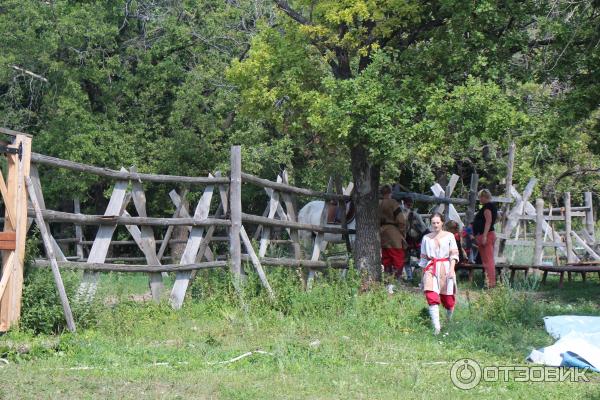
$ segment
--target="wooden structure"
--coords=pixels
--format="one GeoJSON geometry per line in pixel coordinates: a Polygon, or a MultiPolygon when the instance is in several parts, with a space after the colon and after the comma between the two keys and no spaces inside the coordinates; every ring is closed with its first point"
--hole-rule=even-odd
{"type": "MultiPolygon", "coordinates": [[[[252,265],[269,296],[274,297],[264,266],[296,267],[305,287],[309,288],[317,270],[329,267],[347,269],[350,259],[350,231],[344,218],[341,225],[328,225],[325,208],[317,226],[298,222],[297,196],[317,198],[343,205],[351,199],[352,185],[343,188],[340,180],[331,179],[324,192],[292,186],[285,170],[273,182],[244,172],[240,146],[232,146],[230,173],[228,177],[216,172],[205,177],[176,176],[139,173],[134,167],[117,171],[60,159],[30,152],[31,137],[2,128],[1,133],[12,135],[10,149],[23,148],[20,154],[6,153],[8,172],[6,183],[0,174],[0,187],[6,210],[4,230],[0,235],[3,265],[0,286],[1,306],[0,331],[7,331],[19,319],[23,274],[23,260],[26,232],[29,226],[27,217],[34,219],[41,232],[47,259],[37,260],[39,266],[51,266],[64,310],[68,328],[74,332],[75,327],[58,268],[82,269],[84,273],[76,301],[89,301],[94,297],[102,271],[146,273],[153,300],[159,301],[167,296],[174,309],[182,306],[190,283],[198,270],[214,268],[230,268],[237,289],[245,276],[244,266],[252,265]],[[51,210],[46,208],[38,169],[42,168],[61,168],[114,180],[113,190],[103,215],[82,215],[79,202],[74,200],[73,212],[51,210]],[[146,186],[151,183],[176,186],[169,194],[175,210],[170,217],[150,217],[147,209],[146,186]],[[241,202],[243,185],[255,185],[263,188],[268,196],[267,206],[262,216],[245,213],[241,202]],[[326,257],[327,238],[326,234],[338,234],[346,244],[346,253],[340,257],[326,257]],[[111,257],[110,249],[120,245],[137,246],[143,257],[111,257]],[[74,238],[54,238],[49,224],[74,224],[74,238]],[[315,233],[314,244],[305,256],[297,233],[303,230],[315,233]],[[292,246],[287,249],[293,257],[267,257],[269,248],[276,245],[292,246]],[[199,199],[193,211],[189,210],[184,197],[190,188],[196,188],[199,199]],[[175,282],[169,294],[165,295],[163,280],[166,273],[175,273],[175,282]],[[168,244],[185,244],[181,257],[166,254],[168,244]],[[85,240],[83,226],[97,226],[93,240],[85,240]],[[174,227],[183,227],[187,237],[172,239],[174,227]],[[131,239],[112,240],[118,229],[128,234],[131,239]],[[273,238],[275,230],[286,232],[287,238],[273,238]],[[75,246],[75,255],[66,255],[69,244],[75,246]],[[228,244],[225,254],[218,254],[219,249],[223,250],[222,241],[228,244]],[[256,251],[251,237],[259,243],[256,251]],[[31,201],[28,207],[26,187],[31,201]]],[[[500,237],[502,246],[519,243],[519,221],[537,221],[536,240],[526,242],[537,249],[531,266],[505,266],[513,273],[537,266],[542,272],[542,252],[548,244],[566,254],[569,262],[577,262],[583,257],[576,246],[582,246],[592,258],[597,259],[591,194],[585,194],[586,206],[570,208],[569,197],[565,197],[565,207],[560,221],[564,221],[567,240],[563,243],[552,224],[559,220],[552,208],[543,211],[543,204],[538,201],[537,209],[528,201],[536,181],[532,181],[521,194],[511,185],[504,197],[493,197],[494,201],[505,204],[500,237]],[[569,221],[578,217],[584,217],[584,229],[577,232],[569,221]],[[551,242],[539,238],[545,233],[551,242]],[[510,237],[516,229],[516,240],[510,237]]],[[[436,183],[431,188],[433,195],[395,191],[393,197],[400,200],[409,197],[417,201],[436,204],[437,209],[461,224],[471,222],[475,213],[478,175],[472,174],[466,198],[452,197],[459,180],[457,175],[451,176],[445,188],[436,183]]]]}
{"type": "Polygon", "coordinates": [[[25,246],[27,227],[27,198],[25,177],[29,176],[31,148],[31,136],[6,129],[0,129],[0,133],[6,136],[1,146],[3,155],[6,160],[7,174],[6,179],[0,170],[0,190],[5,208],[5,218],[3,231],[0,235],[0,247],[2,255],[2,276],[0,280],[0,331],[7,331],[13,324],[17,323],[20,315],[23,279],[25,246]]]}

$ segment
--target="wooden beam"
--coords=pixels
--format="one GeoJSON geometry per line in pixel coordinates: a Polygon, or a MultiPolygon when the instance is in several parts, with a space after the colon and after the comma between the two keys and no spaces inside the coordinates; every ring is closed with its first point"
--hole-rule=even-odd
{"type": "Polygon", "coordinates": [[[288,183],[282,182],[284,183],[274,182],[260,178],[250,174],[241,172],[241,177],[243,181],[255,184],[263,187],[267,187],[285,193],[301,195],[311,197],[316,197],[329,200],[351,200],[350,196],[346,196],[330,193],[331,194],[293,186],[288,183]]]}
{"type": "MultiPolygon", "coordinates": [[[[112,236],[116,228],[116,219],[121,214],[125,200],[128,183],[127,181],[117,181],[114,188],[104,215],[114,222],[112,225],[101,225],[97,231],[96,236],[88,257],[88,262],[93,263],[104,263],[112,236]]],[[[99,278],[99,275],[93,272],[85,271],[75,299],[87,302],[92,300],[96,291],[99,278]]],[[[121,171],[126,171],[123,167],[121,171]]],[[[82,215],[77,217],[86,217],[82,215]]]]}
{"type": "MultiPolygon", "coordinates": [[[[205,218],[201,220],[194,218],[176,218],[130,217],[110,215],[104,216],[96,215],[76,214],[51,210],[42,210],[43,218],[48,222],[78,223],[82,225],[128,225],[151,226],[160,226],[167,227],[171,225],[179,225],[205,227],[213,225],[224,226],[229,226],[231,221],[223,219],[205,218]]],[[[31,209],[31,215],[34,215],[34,211],[31,209]]]]}
{"type": "Polygon", "coordinates": [[[146,182],[169,183],[192,184],[208,185],[221,184],[226,184],[230,181],[226,177],[216,178],[179,176],[139,173],[132,173],[125,170],[118,171],[65,160],[36,153],[32,153],[32,162],[37,164],[63,168],[79,172],[91,173],[98,176],[102,176],[119,180],[141,180],[146,182]]]}
{"type": "Polygon", "coordinates": [[[252,244],[242,224],[240,231],[241,238],[245,246],[247,252],[252,262],[263,285],[267,291],[270,298],[273,300],[275,299],[274,293],[268,281],[265,273],[260,262],[259,258],[256,254],[252,246],[252,244]]]}
{"type": "Polygon", "coordinates": [[[229,201],[231,221],[230,233],[230,245],[229,249],[230,253],[231,269],[234,279],[234,284],[237,289],[239,286],[242,273],[241,260],[241,253],[240,232],[242,225],[242,207],[241,198],[242,176],[242,167],[241,146],[231,146],[231,153],[230,162],[231,166],[230,173],[230,196],[229,201]]]}
{"type": "Polygon", "coordinates": [[[543,239],[544,241],[543,232],[543,226],[544,216],[543,212],[544,202],[542,198],[538,198],[535,205],[536,211],[536,218],[535,241],[535,249],[532,264],[537,266],[542,265],[543,251],[543,239]]]}
{"type": "MultiPolygon", "coordinates": [[[[0,331],[5,332],[14,324],[18,322],[21,312],[26,234],[27,230],[27,195],[25,179],[30,173],[31,139],[29,135],[16,134],[13,145],[15,148],[22,147],[22,152],[20,156],[16,154],[7,154],[8,175],[7,182],[8,198],[4,208],[13,207],[15,222],[14,226],[7,220],[4,225],[4,231],[16,231],[16,248],[14,252],[14,257],[10,257],[11,251],[2,251],[2,273],[8,273],[12,268],[0,305],[0,331]]],[[[4,217],[9,218],[8,213],[4,217]]]]}
{"type": "Polygon", "coordinates": [[[38,201],[32,181],[29,177],[26,177],[26,183],[30,199],[36,212],[36,222],[40,231],[47,256],[49,260],[55,282],[63,308],[64,315],[66,320],[67,326],[70,332],[75,332],[76,328],[70,305],[62,279],[54,252],[52,243],[50,240],[50,236],[42,216],[40,205],[38,201]]]}
{"type": "Polygon", "coordinates": [[[567,262],[571,263],[575,261],[575,256],[574,256],[572,239],[571,234],[572,229],[571,206],[571,197],[569,191],[564,194],[564,199],[565,213],[564,217],[565,223],[565,242],[567,250],[567,262]]]}
{"type": "MultiPolygon", "coordinates": [[[[106,263],[94,263],[67,261],[65,262],[57,262],[60,268],[74,269],[98,272],[122,272],[139,273],[162,272],[188,272],[203,269],[223,268],[228,266],[227,261],[217,261],[186,264],[165,264],[158,266],[138,265],[106,263]]],[[[50,265],[49,260],[39,260],[35,260],[35,265],[39,267],[44,267],[50,265]]]]}
{"type": "Polygon", "coordinates": [[[586,214],[585,219],[585,227],[586,231],[591,239],[591,245],[595,244],[595,223],[593,209],[593,198],[591,192],[584,192],[585,209],[586,207],[585,214],[586,214]]]}
{"type": "MultiPolygon", "coordinates": [[[[204,231],[204,226],[194,226],[191,231],[187,244],[180,261],[181,265],[192,264],[195,262],[201,244],[203,239],[204,231]]],[[[182,306],[191,276],[191,270],[189,271],[177,272],[176,279],[171,292],[170,299],[172,307],[178,310],[182,306]]],[[[211,201],[213,196],[213,186],[207,186],[202,196],[199,201],[194,214],[194,219],[203,220],[207,218],[210,208],[211,201]]]]}

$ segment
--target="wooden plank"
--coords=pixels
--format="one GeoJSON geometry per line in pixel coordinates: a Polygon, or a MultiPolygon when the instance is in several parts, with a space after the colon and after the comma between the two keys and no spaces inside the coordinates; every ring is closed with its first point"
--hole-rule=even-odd
{"type": "Polygon", "coordinates": [[[544,215],[543,213],[544,203],[543,199],[539,198],[536,201],[536,219],[535,242],[535,247],[533,259],[532,264],[537,266],[542,265],[543,253],[543,239],[544,241],[543,232],[543,227],[544,215]]]}
{"type": "MultiPolygon", "coordinates": [[[[38,170],[36,166],[32,165],[30,169],[30,176],[42,213],[46,210],[45,202],[42,189],[38,170]]],[[[56,257],[58,261],[66,261],[66,258],[62,250],[52,235],[50,233],[50,240],[53,246],[53,250],[56,257]]],[[[47,230],[49,233],[51,232],[50,227],[48,222],[45,222],[47,230]]],[[[35,219],[35,213],[31,216],[35,219]]]]}
{"type": "MultiPolygon", "coordinates": [[[[67,261],[65,262],[57,262],[60,268],[74,269],[101,272],[116,272],[139,273],[146,273],[158,271],[163,272],[179,272],[186,271],[188,272],[203,269],[224,268],[228,266],[227,261],[217,261],[197,263],[187,264],[164,264],[160,266],[149,266],[145,264],[141,265],[121,264],[99,263],[91,263],[83,262],[67,261]]],[[[50,264],[48,260],[39,259],[35,261],[35,267],[44,267],[50,264]]]]}
{"type": "Polygon", "coordinates": [[[252,246],[252,244],[242,224],[240,231],[241,238],[245,246],[246,250],[249,255],[252,262],[263,285],[267,291],[270,297],[273,301],[275,298],[274,293],[268,281],[259,259],[256,254],[252,246]]]}
{"type": "Polygon", "coordinates": [[[575,256],[573,250],[573,246],[571,233],[572,229],[571,206],[571,197],[569,192],[564,193],[564,197],[565,215],[564,214],[565,222],[565,242],[567,250],[567,260],[569,264],[575,261],[575,256]]]}
{"type": "Polygon", "coordinates": [[[474,172],[471,176],[469,191],[468,200],[468,206],[466,216],[466,225],[470,224],[473,222],[476,210],[476,206],[478,186],[478,174],[474,172]]]}
{"type": "MultiPolygon", "coordinates": [[[[566,256],[566,249],[564,245],[561,240],[560,236],[552,229],[548,223],[544,220],[542,224],[544,230],[550,232],[550,235],[555,244],[557,249],[566,256]]],[[[524,202],[524,210],[527,214],[531,215],[535,215],[535,207],[529,202],[524,202]]],[[[576,261],[580,261],[579,260],[576,256],[576,261]]]]}
{"type": "MultiPolygon", "coordinates": [[[[207,218],[202,220],[191,218],[160,218],[146,217],[105,216],[78,214],[63,212],[52,210],[42,210],[42,214],[46,222],[78,223],[84,225],[121,225],[158,226],[167,227],[171,225],[184,225],[208,227],[213,225],[228,226],[231,224],[229,220],[223,219],[207,218]]],[[[29,209],[28,215],[34,216],[34,209],[29,209]]]]}
{"type": "MultiPolygon", "coordinates": [[[[449,203],[448,218],[457,222],[462,229],[464,225],[456,209],[453,204],[449,203]]],[[[431,188],[432,192],[437,196],[445,196],[445,190],[436,182],[431,188]]],[[[455,175],[451,176],[451,181],[449,185],[448,184],[449,188],[453,190],[453,186],[451,186],[452,182],[455,185],[458,178],[454,179],[455,175]]],[[[438,213],[440,209],[445,214],[445,208],[438,208],[438,213]]],[[[440,207],[444,206],[440,203],[440,207]]]]}
{"type": "Polygon", "coordinates": [[[0,331],[7,331],[11,325],[17,323],[20,318],[23,282],[25,247],[27,228],[27,196],[25,178],[30,172],[31,142],[31,137],[27,135],[16,135],[12,147],[22,147],[22,155],[7,154],[8,175],[7,182],[8,198],[4,208],[13,207],[15,222],[14,227],[9,222],[5,222],[4,231],[16,231],[16,246],[11,266],[6,263],[10,257],[8,252],[3,251],[3,273],[13,268],[0,304],[0,331]]]}
{"type": "MultiPolygon", "coordinates": [[[[288,193],[283,193],[283,200],[286,207],[286,212],[288,219],[288,223],[300,225],[297,221],[297,214],[295,209],[293,200],[292,196],[288,193]]],[[[293,242],[294,258],[298,260],[303,259],[303,254],[301,246],[299,240],[298,230],[291,227],[289,232],[290,238],[293,242]]],[[[284,170],[281,176],[283,184],[289,185],[289,178],[287,170],[284,170]]],[[[303,273],[299,270],[297,270],[298,275],[302,282],[302,284],[306,289],[307,283],[303,273]]],[[[241,216],[244,218],[244,215],[241,216]]]]}
{"type": "Polygon", "coordinates": [[[40,206],[32,180],[28,177],[26,177],[26,182],[30,199],[36,212],[36,222],[40,231],[46,252],[48,258],[50,262],[53,275],[58,291],[69,332],[75,332],[76,328],[68,298],[64,286],[55,255],[54,254],[52,242],[50,240],[50,235],[46,228],[46,225],[43,219],[40,206]]]}
{"type": "MultiPolygon", "coordinates": [[[[158,266],[161,264],[160,259],[157,257],[155,240],[153,228],[149,226],[143,226],[140,228],[141,234],[139,247],[146,257],[148,265],[153,266],[158,266]]],[[[132,180],[132,198],[139,217],[148,217],[146,209],[146,205],[147,201],[141,180],[132,180]]],[[[161,272],[149,273],[149,284],[152,296],[154,301],[160,302],[161,293],[164,288],[164,286],[161,272]]],[[[136,166],[129,169],[132,174],[137,174],[136,166]]]]}
{"type": "MultiPolygon", "coordinates": [[[[537,182],[537,178],[531,178],[525,188],[522,197],[512,185],[511,187],[511,194],[516,200],[514,207],[509,211],[503,233],[509,236],[513,230],[519,223],[519,217],[525,214],[524,206],[530,197],[537,182]]],[[[536,209],[532,206],[533,210],[536,209]]]]}
{"type": "MultiPolygon", "coordinates": [[[[180,261],[180,265],[191,264],[195,262],[204,233],[204,227],[196,226],[192,228],[185,250],[180,261]]],[[[191,276],[191,272],[177,272],[175,282],[172,289],[170,297],[171,305],[176,309],[181,308],[189,282],[191,276]]],[[[213,194],[213,186],[207,186],[195,209],[194,218],[199,220],[206,219],[210,210],[210,205],[213,194]]]]}
{"type": "MultiPolygon", "coordinates": [[[[267,218],[273,219],[279,207],[281,207],[279,197],[279,193],[271,189],[265,188],[265,190],[268,189],[267,193],[269,197],[268,211],[267,218]]],[[[271,229],[269,226],[263,226],[261,236],[259,247],[259,257],[264,257],[266,254],[268,248],[271,229]]],[[[279,184],[282,180],[281,176],[278,175],[277,181],[279,184]]]]}
{"type": "Polygon", "coordinates": [[[230,199],[229,203],[230,209],[231,226],[229,231],[230,237],[230,250],[231,269],[234,279],[234,285],[238,288],[242,274],[241,257],[240,231],[242,224],[242,215],[241,192],[242,179],[241,154],[241,146],[231,146],[231,154],[230,187],[230,199]]]}
{"type": "Polygon", "coordinates": [[[241,172],[241,177],[243,181],[255,184],[264,187],[270,188],[286,194],[294,194],[330,200],[350,200],[350,196],[342,196],[335,194],[329,194],[308,189],[300,188],[291,185],[284,180],[283,182],[279,183],[260,178],[250,174],[241,172]]]}
{"type": "Polygon", "coordinates": [[[6,259],[6,265],[10,267],[8,267],[3,269],[2,277],[0,281],[0,299],[2,299],[10,278],[15,269],[14,266],[14,259],[15,255],[14,251],[11,251],[6,259]]]}
{"type": "MultiPolygon", "coordinates": [[[[327,245],[327,242],[324,237],[324,233],[317,233],[315,240],[311,257],[311,261],[318,261],[320,257],[321,252],[324,251],[327,245]]],[[[327,202],[324,202],[324,206],[320,216],[320,226],[324,226],[327,222],[327,210],[328,206],[327,202]]],[[[315,271],[309,269],[308,276],[306,280],[307,284],[307,289],[310,290],[315,277],[315,271]]],[[[327,193],[331,193],[333,190],[333,181],[332,177],[330,177],[327,188],[327,193]]],[[[342,213],[345,214],[345,206],[342,213]]]]}
{"type": "Polygon", "coordinates": [[[8,231],[10,232],[0,232],[0,241],[7,241],[16,242],[16,232],[12,232],[8,231]]]}
{"type": "MultiPolygon", "coordinates": [[[[113,234],[116,228],[116,224],[110,225],[100,225],[87,259],[89,263],[104,263],[113,234]]],[[[109,203],[105,211],[104,215],[108,217],[116,217],[120,215],[122,210],[128,185],[128,181],[116,181],[109,203]]],[[[84,301],[88,302],[92,300],[96,292],[99,279],[99,274],[95,272],[85,271],[76,296],[76,301],[84,301]]],[[[127,171],[123,167],[121,171],[127,171]]]]}
{"type": "Polygon", "coordinates": [[[585,217],[585,229],[591,239],[590,244],[595,244],[595,223],[593,209],[593,198],[591,192],[585,192],[584,195],[585,206],[587,209],[585,212],[586,216],[585,217]]]}
{"type": "Polygon", "coordinates": [[[0,241],[0,250],[16,250],[16,240],[12,240],[14,241],[0,241]]]}
{"type": "MultiPolygon", "coordinates": [[[[83,260],[85,257],[83,250],[83,244],[82,246],[83,239],[83,235],[82,226],[78,224],[75,224],[75,235],[78,242],[76,242],[76,253],[80,260],[83,260]]],[[[80,202],[78,198],[73,199],[74,209],[74,214],[80,214],[80,202]]]]}
{"type": "Polygon", "coordinates": [[[406,198],[410,198],[416,201],[439,204],[447,204],[464,205],[468,205],[469,203],[467,199],[457,198],[450,198],[435,196],[431,196],[418,193],[410,192],[394,191],[391,197],[397,200],[401,200],[406,198]]]}
{"type": "Polygon", "coordinates": [[[146,182],[171,183],[210,185],[219,184],[224,184],[228,183],[228,179],[224,177],[220,178],[195,177],[179,176],[164,175],[140,173],[133,174],[125,169],[118,171],[105,168],[88,165],[71,161],[63,160],[53,157],[36,153],[32,153],[32,162],[37,164],[46,165],[63,168],[79,172],[84,172],[119,180],[135,180],[140,179],[146,182]]]}
{"type": "Polygon", "coordinates": [[[571,231],[572,236],[576,239],[576,241],[589,253],[592,258],[596,260],[600,260],[600,255],[595,252],[575,231],[571,231]]]}
{"type": "MultiPolygon", "coordinates": [[[[8,191],[4,177],[0,170],[0,190],[4,204],[7,204],[9,198],[8,193],[8,191]]],[[[6,212],[5,210],[6,215],[12,226],[16,226],[16,218],[14,215],[14,210],[10,207],[6,207],[6,212]]]]}

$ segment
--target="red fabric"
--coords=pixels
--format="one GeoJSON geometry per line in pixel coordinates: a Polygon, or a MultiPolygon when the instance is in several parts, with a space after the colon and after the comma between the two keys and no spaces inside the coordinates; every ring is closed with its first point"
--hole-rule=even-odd
{"type": "Polygon", "coordinates": [[[400,248],[382,248],[382,264],[386,267],[393,267],[396,269],[402,270],[405,263],[405,250],[400,248]]]}
{"type": "Polygon", "coordinates": [[[405,250],[398,248],[382,248],[382,263],[384,267],[384,271],[387,273],[392,274],[398,278],[402,276],[403,267],[405,263],[405,250]]]}
{"type": "Polygon", "coordinates": [[[482,243],[483,234],[477,235],[476,237],[476,241],[478,245],[479,252],[488,282],[488,287],[490,288],[495,287],[496,283],[496,275],[494,255],[494,246],[496,238],[495,231],[490,231],[492,232],[488,232],[487,238],[487,242],[484,246],[482,243]]]}
{"type": "Polygon", "coordinates": [[[441,303],[443,307],[449,310],[453,310],[455,305],[455,295],[449,295],[439,294],[433,291],[425,291],[425,294],[428,305],[438,305],[441,303]]]}
{"type": "Polygon", "coordinates": [[[424,269],[423,272],[425,272],[430,269],[432,269],[432,274],[433,276],[437,276],[437,263],[440,262],[450,261],[450,259],[448,258],[430,258],[430,261],[424,269]]]}

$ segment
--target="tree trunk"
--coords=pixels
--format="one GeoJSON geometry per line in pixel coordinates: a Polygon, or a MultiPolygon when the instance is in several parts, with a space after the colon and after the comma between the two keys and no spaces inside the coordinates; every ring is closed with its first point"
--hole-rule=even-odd
{"type": "Polygon", "coordinates": [[[361,145],[357,145],[351,148],[351,166],[354,182],[353,198],[356,209],[356,235],[353,252],[356,268],[364,273],[363,286],[369,287],[373,282],[381,280],[381,265],[379,223],[379,205],[378,192],[380,176],[380,166],[371,164],[368,159],[368,149],[361,145]]]}

